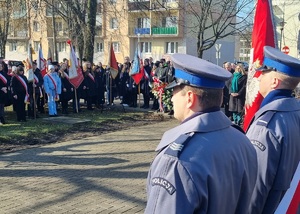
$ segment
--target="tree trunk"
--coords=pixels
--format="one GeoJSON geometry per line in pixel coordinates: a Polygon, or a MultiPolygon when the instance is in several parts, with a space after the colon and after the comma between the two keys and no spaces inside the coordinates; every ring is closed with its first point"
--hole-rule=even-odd
{"type": "Polygon", "coordinates": [[[88,13],[87,28],[85,32],[84,38],[85,40],[85,47],[84,54],[89,62],[93,63],[94,47],[95,30],[96,20],[96,14],[97,4],[97,0],[89,0],[88,3],[87,9],[88,13]]]}

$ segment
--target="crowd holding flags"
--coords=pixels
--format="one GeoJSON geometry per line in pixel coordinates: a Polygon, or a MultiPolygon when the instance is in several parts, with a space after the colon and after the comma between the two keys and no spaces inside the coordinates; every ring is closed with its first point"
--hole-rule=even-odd
{"type": "Polygon", "coordinates": [[[246,101],[245,105],[244,130],[247,130],[250,123],[255,114],[259,108],[263,98],[259,91],[259,83],[258,79],[262,72],[256,71],[257,68],[261,67],[264,59],[263,52],[263,47],[268,46],[275,47],[275,36],[273,19],[273,15],[270,0],[258,0],[257,2],[253,28],[252,39],[252,43],[251,56],[249,66],[247,85],[246,101]]]}

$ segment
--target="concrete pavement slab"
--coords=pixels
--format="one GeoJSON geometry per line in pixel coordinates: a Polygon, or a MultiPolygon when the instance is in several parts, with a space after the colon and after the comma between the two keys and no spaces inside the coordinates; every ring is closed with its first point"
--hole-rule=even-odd
{"type": "Polygon", "coordinates": [[[129,213],[143,213],[146,201],[146,180],[149,167],[155,155],[154,150],[159,142],[164,131],[179,124],[173,119],[141,127],[135,127],[128,129],[79,140],[58,143],[11,153],[0,155],[0,214],[35,213],[129,213]]]}

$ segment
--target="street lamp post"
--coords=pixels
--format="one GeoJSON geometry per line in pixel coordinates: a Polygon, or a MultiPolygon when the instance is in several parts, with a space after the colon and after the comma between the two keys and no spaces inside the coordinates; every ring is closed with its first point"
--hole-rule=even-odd
{"type": "Polygon", "coordinates": [[[282,47],[283,37],[283,32],[286,21],[285,23],[284,20],[280,22],[279,21],[280,31],[280,47],[279,47],[281,51],[282,47]]]}

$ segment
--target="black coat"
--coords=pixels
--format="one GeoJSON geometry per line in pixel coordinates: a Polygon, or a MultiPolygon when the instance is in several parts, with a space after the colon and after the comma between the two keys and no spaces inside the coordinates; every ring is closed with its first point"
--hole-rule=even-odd
{"type": "Polygon", "coordinates": [[[8,94],[1,90],[4,86],[7,90],[7,92],[8,92],[8,88],[9,80],[8,76],[3,72],[5,71],[0,71],[0,72],[5,79],[6,79],[6,83],[0,79],[0,99],[0,104],[6,104],[8,98],[8,94]]]}
{"type": "Polygon", "coordinates": [[[62,82],[61,86],[62,88],[60,98],[62,100],[68,101],[72,99],[74,96],[74,92],[75,90],[73,86],[70,82],[68,78],[66,77],[62,77],[61,75],[60,79],[61,77],[61,84],[62,82]],[[64,90],[65,88],[66,90],[66,91],[64,90]]]}
{"type": "MultiPolygon", "coordinates": [[[[239,78],[238,83],[238,96],[234,97],[231,95],[230,94],[229,105],[229,111],[234,112],[243,112],[245,103],[246,93],[246,89],[247,75],[243,75],[243,76],[239,78]]],[[[231,91],[231,83],[230,81],[229,89],[229,93],[233,93],[231,91]]]]}
{"type": "Polygon", "coordinates": [[[83,90],[86,94],[86,96],[92,97],[97,95],[96,92],[96,82],[95,77],[93,80],[89,75],[85,74],[84,77],[83,86],[84,86],[87,88],[83,90]]]}

